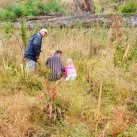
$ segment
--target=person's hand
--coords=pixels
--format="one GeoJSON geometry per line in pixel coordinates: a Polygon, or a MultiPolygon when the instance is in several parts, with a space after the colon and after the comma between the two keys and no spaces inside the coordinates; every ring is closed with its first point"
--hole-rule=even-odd
{"type": "Polygon", "coordinates": [[[37,64],[39,67],[40,63],[39,60],[37,60],[37,64]]]}
{"type": "Polygon", "coordinates": [[[38,61],[39,57],[39,56],[37,56],[36,58],[38,61]]]}

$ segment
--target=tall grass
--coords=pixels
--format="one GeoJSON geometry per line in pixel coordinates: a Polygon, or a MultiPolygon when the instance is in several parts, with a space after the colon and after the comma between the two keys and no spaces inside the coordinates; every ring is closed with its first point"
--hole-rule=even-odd
{"type": "MultiPolygon", "coordinates": [[[[2,61],[0,63],[0,97],[1,101],[0,106],[0,135],[6,136],[4,134],[15,136],[26,136],[29,134],[37,136],[51,136],[64,137],[69,136],[76,137],[109,136],[134,136],[136,132],[136,96],[137,87],[136,82],[136,75],[137,77],[136,68],[135,56],[128,61],[129,68],[125,69],[123,65],[119,65],[119,61],[123,61],[124,66],[128,64],[126,61],[131,54],[136,54],[136,39],[137,29],[125,27],[122,24],[119,29],[114,27],[108,28],[98,26],[94,26],[90,28],[84,28],[80,26],[72,29],[66,28],[48,28],[49,36],[43,39],[43,51],[40,56],[39,63],[44,65],[50,51],[60,49],[64,52],[62,57],[65,65],[67,58],[71,57],[74,61],[78,75],[78,79],[75,81],[67,83],[63,78],[56,87],[56,92],[61,98],[60,102],[65,112],[62,120],[53,121],[49,121],[49,116],[42,111],[46,101],[48,103],[48,90],[46,87],[45,80],[48,70],[41,70],[40,74],[34,77],[26,75],[26,73],[20,69],[20,65],[22,62],[22,56],[19,44],[22,44],[21,31],[20,29],[16,30],[8,31],[4,28],[0,30],[0,57],[2,61]],[[118,47],[120,43],[120,48],[125,48],[121,51],[118,47]],[[94,49],[96,50],[95,54],[91,54],[94,49]],[[103,86],[99,85],[102,80],[103,82],[103,86]],[[116,64],[113,62],[115,57],[116,64]],[[13,31],[15,35],[11,35],[13,31]]],[[[27,38],[29,38],[36,30],[27,30],[27,38]]],[[[52,90],[55,83],[51,81],[50,85],[52,90]]],[[[44,69],[45,66],[41,65],[44,69]]]]}
{"type": "MultiPolygon", "coordinates": [[[[5,8],[6,7],[10,4],[12,3],[10,2],[14,3],[13,2],[12,0],[1,0],[0,2],[1,8],[5,8]]],[[[14,0],[14,2],[15,2],[15,1],[14,0]]]]}

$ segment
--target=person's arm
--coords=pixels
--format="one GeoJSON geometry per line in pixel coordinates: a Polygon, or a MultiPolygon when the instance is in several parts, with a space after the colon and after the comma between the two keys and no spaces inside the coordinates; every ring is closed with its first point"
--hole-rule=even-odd
{"type": "Polygon", "coordinates": [[[41,51],[41,47],[42,39],[39,35],[36,35],[33,42],[33,47],[34,53],[36,58],[38,59],[41,51]]]}
{"type": "Polygon", "coordinates": [[[50,57],[46,60],[46,61],[45,65],[48,66],[49,65],[50,57]]]}

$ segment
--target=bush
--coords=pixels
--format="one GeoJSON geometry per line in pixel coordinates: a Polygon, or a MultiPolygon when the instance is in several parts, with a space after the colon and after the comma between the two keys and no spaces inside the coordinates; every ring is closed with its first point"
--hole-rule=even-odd
{"type": "Polygon", "coordinates": [[[121,0],[107,0],[108,2],[113,3],[121,2],[121,0]]]}
{"type": "Polygon", "coordinates": [[[13,7],[13,10],[12,8],[14,15],[15,13],[16,17],[21,17],[23,14],[22,7],[20,6],[16,6],[18,7],[13,7]]]}
{"type": "Polygon", "coordinates": [[[3,19],[10,18],[18,18],[22,16],[22,15],[29,16],[43,15],[43,14],[51,12],[62,12],[60,13],[64,12],[64,8],[60,5],[60,3],[55,0],[51,0],[46,3],[42,2],[37,2],[29,1],[23,5],[19,4],[15,4],[11,6],[7,7],[7,9],[3,10],[1,10],[2,15],[1,13],[0,18],[5,18],[3,19]]]}
{"type": "Polygon", "coordinates": [[[60,3],[55,0],[52,0],[48,2],[45,7],[45,11],[48,12],[64,12],[64,11],[63,7],[59,4],[60,3]]]}
{"type": "Polygon", "coordinates": [[[0,13],[1,11],[0,18],[2,20],[7,18],[10,19],[14,19],[16,16],[14,13],[6,10],[1,10],[0,13]]]}
{"type": "Polygon", "coordinates": [[[19,87],[23,87],[21,86],[27,87],[27,89],[34,90],[42,90],[43,88],[42,80],[38,77],[34,75],[29,73],[27,69],[27,67],[26,67],[21,64],[20,67],[20,69],[18,70],[16,70],[17,76],[17,83],[19,87]]]}
{"type": "Polygon", "coordinates": [[[137,2],[136,2],[131,1],[127,3],[119,8],[120,12],[123,13],[137,13],[137,2]]]}

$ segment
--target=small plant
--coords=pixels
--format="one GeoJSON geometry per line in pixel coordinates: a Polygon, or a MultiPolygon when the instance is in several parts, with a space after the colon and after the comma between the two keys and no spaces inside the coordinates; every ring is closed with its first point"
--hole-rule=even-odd
{"type": "MultiPolygon", "coordinates": [[[[60,13],[64,12],[64,8],[60,5],[58,1],[54,0],[49,0],[51,1],[48,1],[44,9],[46,10],[44,11],[48,13],[49,12],[62,12],[60,13]]],[[[40,4],[39,7],[41,7],[40,4]]]]}
{"type": "Polygon", "coordinates": [[[50,84],[48,80],[46,80],[46,84],[48,93],[48,102],[47,100],[46,104],[44,108],[44,111],[48,116],[51,121],[61,120],[64,116],[65,106],[64,108],[63,103],[61,99],[59,94],[57,94],[56,89],[56,88],[59,83],[59,81],[58,81],[54,84],[52,89],[50,88],[50,84]]]}
{"type": "Polygon", "coordinates": [[[42,90],[43,86],[41,80],[36,76],[29,73],[27,69],[27,65],[26,67],[22,64],[21,63],[20,69],[15,72],[17,72],[18,80],[17,81],[20,88],[22,85],[28,88],[28,89],[35,90],[42,90]]]}
{"type": "Polygon", "coordinates": [[[46,67],[44,66],[46,65],[40,65],[39,63],[38,73],[39,71],[39,76],[44,77],[46,80],[48,78],[50,73],[50,69],[46,67]]]}
{"type": "Polygon", "coordinates": [[[123,137],[126,130],[128,126],[129,123],[130,125],[131,120],[130,122],[131,117],[128,113],[127,111],[122,112],[117,105],[114,109],[113,114],[112,129],[111,133],[113,137],[122,136],[123,137]]]}
{"type": "Polygon", "coordinates": [[[44,15],[45,13],[54,12],[64,13],[64,8],[60,3],[55,0],[49,0],[51,1],[43,2],[39,2],[29,1],[24,4],[20,5],[22,4],[18,3],[13,5],[10,5],[10,6],[4,9],[1,9],[1,13],[0,18],[8,19],[12,18],[10,19],[20,18],[22,16],[29,16],[44,15]]]}

